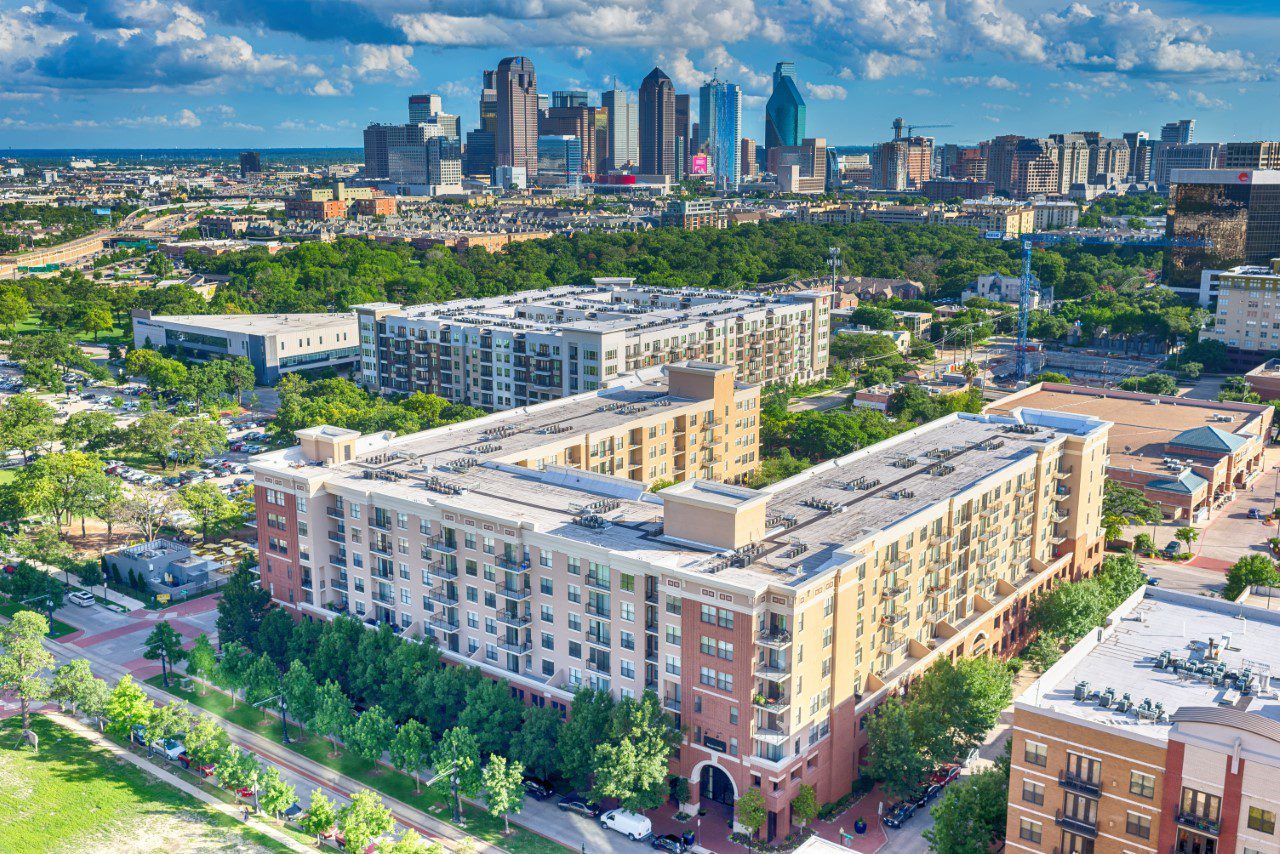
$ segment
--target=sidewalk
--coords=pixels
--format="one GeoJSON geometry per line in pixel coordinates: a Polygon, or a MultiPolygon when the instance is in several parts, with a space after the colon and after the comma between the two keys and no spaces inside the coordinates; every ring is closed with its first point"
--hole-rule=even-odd
{"type": "MultiPolygon", "coordinates": [[[[173,773],[151,763],[111,741],[91,727],[85,725],[71,716],[56,712],[46,712],[47,717],[91,742],[109,751],[118,758],[130,763],[152,776],[159,778],[178,789],[211,806],[241,824],[241,809],[234,805],[222,801],[173,773]]],[[[289,849],[298,852],[308,852],[314,849],[300,843],[263,820],[245,824],[252,829],[265,835],[289,849]]]]}
{"type": "Polygon", "coordinates": [[[145,603],[101,585],[91,588],[85,586],[72,574],[68,573],[64,574],[62,570],[47,564],[36,561],[30,561],[31,565],[62,581],[79,590],[85,590],[96,596],[100,596],[122,607],[127,611],[134,611],[144,609],[145,603]]]}

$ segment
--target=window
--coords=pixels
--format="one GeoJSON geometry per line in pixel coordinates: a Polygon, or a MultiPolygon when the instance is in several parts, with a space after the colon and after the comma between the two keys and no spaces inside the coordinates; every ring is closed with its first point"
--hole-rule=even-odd
{"type": "Polygon", "coordinates": [[[1074,753],[1068,751],[1067,758],[1067,774],[1081,781],[1096,785],[1101,781],[1100,761],[1074,753]]]}
{"type": "Polygon", "coordinates": [[[1040,805],[1044,805],[1044,798],[1045,788],[1043,784],[1037,783],[1030,780],[1024,780],[1022,798],[1024,802],[1040,805]]]}
{"type": "Polygon", "coordinates": [[[1185,787],[1182,789],[1181,808],[1182,813],[1215,822],[1219,820],[1221,797],[1185,787]]]}
{"type": "Polygon", "coordinates": [[[1024,818],[1020,820],[1019,833],[1019,838],[1038,844],[1042,841],[1042,825],[1038,822],[1024,818]]]}
{"type": "Polygon", "coordinates": [[[1064,831],[1062,837],[1062,843],[1060,849],[1061,854],[1094,854],[1094,843],[1092,839],[1069,832],[1064,831]]]}
{"type": "Polygon", "coordinates": [[[1040,743],[1029,741],[1024,742],[1024,761],[1029,764],[1044,767],[1047,765],[1047,745],[1040,743]]]}
{"type": "Polygon", "coordinates": [[[1275,813],[1258,807],[1250,807],[1248,814],[1248,828],[1272,835],[1275,831],[1275,813]]]}
{"type": "Polygon", "coordinates": [[[1145,815],[1133,812],[1128,812],[1126,822],[1126,832],[1131,835],[1146,839],[1150,839],[1151,827],[1151,820],[1150,816],[1145,815]]]}
{"type": "Polygon", "coordinates": [[[1132,771],[1129,787],[1129,793],[1150,799],[1154,798],[1154,790],[1155,776],[1137,771],[1132,771]]]}

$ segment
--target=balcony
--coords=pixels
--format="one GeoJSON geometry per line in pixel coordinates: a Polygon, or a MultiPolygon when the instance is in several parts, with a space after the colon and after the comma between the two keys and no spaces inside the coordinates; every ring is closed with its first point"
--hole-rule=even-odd
{"type": "Polygon", "coordinates": [[[589,574],[584,581],[585,586],[601,591],[608,592],[611,590],[610,583],[607,579],[602,580],[598,577],[589,574]]]}
{"type": "Polygon", "coordinates": [[[458,596],[454,593],[450,593],[443,589],[432,589],[427,595],[429,601],[445,606],[456,606],[459,602],[458,596]]]}
{"type": "Polygon", "coordinates": [[[504,556],[498,556],[495,561],[497,566],[507,571],[517,573],[530,571],[530,564],[528,560],[522,560],[518,561],[504,556]]]}
{"type": "Polygon", "coordinates": [[[1071,494],[1071,488],[1064,486],[1058,486],[1055,492],[1054,499],[1056,501],[1060,501],[1070,496],[1071,494]]]}
{"type": "Polygon", "coordinates": [[[792,642],[792,637],[790,632],[778,629],[767,629],[757,634],[757,644],[773,649],[782,650],[790,646],[792,642]]]}
{"type": "Polygon", "coordinates": [[[348,580],[344,578],[336,578],[329,581],[329,588],[338,590],[345,591],[349,590],[348,580]]]}
{"type": "Polygon", "coordinates": [[[532,644],[528,642],[519,643],[521,642],[500,641],[496,644],[499,649],[507,652],[519,655],[529,652],[532,648],[532,644]]]}
{"type": "Polygon", "coordinates": [[[585,636],[585,640],[588,644],[607,649],[611,648],[611,636],[607,633],[597,633],[588,631],[585,636]]]}
{"type": "Polygon", "coordinates": [[[788,739],[788,734],[780,728],[764,726],[756,726],[753,737],[767,744],[776,745],[780,745],[785,744],[788,739]]]}
{"type": "Polygon", "coordinates": [[[438,631],[452,634],[458,632],[460,627],[458,622],[454,619],[442,614],[427,615],[426,621],[427,625],[438,631]]]}
{"type": "Polygon", "coordinates": [[[681,710],[681,701],[677,698],[668,696],[663,698],[663,707],[669,711],[678,714],[681,710]]]}
{"type": "Polygon", "coordinates": [[[767,681],[780,683],[790,680],[790,672],[789,667],[768,663],[757,663],[755,667],[755,675],[767,681]]]}
{"type": "Polygon", "coordinates": [[[589,658],[585,663],[585,665],[588,670],[606,675],[610,674],[609,664],[607,662],[603,663],[589,658]]]}
{"type": "Polygon", "coordinates": [[[451,544],[441,539],[437,539],[428,544],[429,548],[442,553],[453,554],[457,552],[457,548],[456,543],[451,544]]]}
{"type": "Polygon", "coordinates": [[[588,602],[585,607],[586,614],[602,619],[611,620],[611,615],[607,608],[603,608],[593,603],[588,602]]]}
{"type": "Polygon", "coordinates": [[[1059,826],[1072,833],[1090,838],[1096,838],[1098,834],[1097,823],[1065,814],[1060,809],[1056,811],[1055,820],[1059,826]]]}
{"type": "Polygon", "coordinates": [[[340,543],[346,543],[346,539],[345,534],[334,531],[328,531],[328,539],[333,542],[340,543]]]}
{"type": "Polygon", "coordinates": [[[390,533],[391,529],[391,522],[389,518],[380,519],[375,517],[369,519],[367,524],[370,528],[390,533]]]}
{"type": "Polygon", "coordinates": [[[498,622],[506,626],[518,628],[522,628],[531,622],[531,617],[527,615],[522,615],[509,612],[503,611],[498,613],[496,618],[498,622]]]}
{"type": "Polygon", "coordinates": [[[1056,524],[1060,524],[1067,521],[1069,518],[1069,514],[1060,511],[1054,513],[1051,517],[1052,522],[1056,524]]]}
{"type": "Polygon", "coordinates": [[[908,614],[906,613],[893,613],[883,615],[880,622],[882,626],[893,626],[906,621],[908,614]]]}
{"type": "Polygon", "coordinates": [[[782,714],[789,710],[791,705],[789,697],[785,695],[780,695],[776,697],[769,697],[762,694],[758,693],[753,696],[752,703],[753,706],[764,711],[776,714],[782,714]]]}
{"type": "Polygon", "coordinates": [[[1097,798],[1101,796],[1101,783],[1093,781],[1070,772],[1063,771],[1059,775],[1059,783],[1062,788],[1092,797],[1097,798]]]}
{"type": "Polygon", "coordinates": [[[1180,812],[1175,817],[1175,822],[1180,825],[1205,834],[1216,836],[1220,833],[1220,821],[1211,819],[1194,813],[1180,812]]]}
{"type": "Polygon", "coordinates": [[[899,638],[894,640],[886,641],[880,645],[879,652],[882,656],[891,657],[906,647],[908,642],[908,638],[899,638]]]}
{"type": "Polygon", "coordinates": [[[456,579],[458,576],[458,569],[449,567],[442,561],[437,561],[428,565],[427,570],[429,576],[442,579],[456,579]]]}
{"type": "Polygon", "coordinates": [[[503,586],[498,586],[497,591],[498,595],[513,601],[522,601],[530,598],[532,591],[526,588],[522,588],[503,586]]]}
{"type": "Polygon", "coordinates": [[[335,566],[342,567],[348,566],[346,557],[342,555],[332,554],[330,556],[329,563],[335,566]]]}
{"type": "Polygon", "coordinates": [[[396,604],[393,596],[389,594],[374,593],[372,596],[372,600],[377,603],[388,606],[393,606],[396,604]]]}
{"type": "Polygon", "coordinates": [[[392,547],[390,543],[380,544],[382,543],[370,543],[368,547],[370,552],[376,554],[386,557],[392,557],[393,555],[392,547]]]}
{"type": "Polygon", "coordinates": [[[888,600],[896,599],[909,592],[909,587],[905,585],[899,585],[885,588],[882,592],[882,598],[888,600]]]}
{"type": "Polygon", "coordinates": [[[1072,472],[1068,469],[1064,470],[1059,470],[1055,472],[1053,476],[1056,481],[1062,481],[1070,477],[1071,473],[1072,472]]]}
{"type": "Polygon", "coordinates": [[[337,519],[344,519],[343,512],[340,508],[333,506],[328,506],[326,509],[326,514],[331,517],[337,519]]]}

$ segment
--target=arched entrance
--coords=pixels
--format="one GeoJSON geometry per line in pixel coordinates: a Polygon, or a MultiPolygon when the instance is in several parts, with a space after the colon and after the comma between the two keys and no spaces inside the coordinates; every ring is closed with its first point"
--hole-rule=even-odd
{"type": "Polygon", "coordinates": [[[710,763],[703,765],[698,778],[698,785],[701,802],[713,801],[732,808],[736,798],[736,789],[730,776],[722,768],[710,763]]]}

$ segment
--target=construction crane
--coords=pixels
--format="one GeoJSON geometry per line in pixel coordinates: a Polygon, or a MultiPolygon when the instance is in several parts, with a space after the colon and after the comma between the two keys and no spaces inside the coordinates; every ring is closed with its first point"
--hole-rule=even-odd
{"type": "MultiPolygon", "coordinates": [[[[1033,247],[1068,243],[1086,245],[1129,246],[1151,248],[1193,247],[1211,247],[1212,243],[1208,239],[1188,237],[1170,237],[1163,235],[1154,235],[1149,237],[1121,234],[1082,235],[1058,232],[1023,233],[1020,237],[1023,252],[1018,311],[1018,330],[1015,354],[1015,377],[1020,383],[1028,378],[1028,330],[1034,279],[1031,264],[1033,247]]],[[[1004,235],[997,233],[987,233],[988,239],[1006,239],[1004,235]]]]}
{"type": "Polygon", "coordinates": [[[953,125],[944,123],[938,124],[906,124],[902,117],[898,117],[893,120],[891,127],[894,132],[894,139],[899,140],[904,138],[904,128],[905,130],[905,137],[912,137],[916,128],[942,128],[953,127],[953,125]]]}

